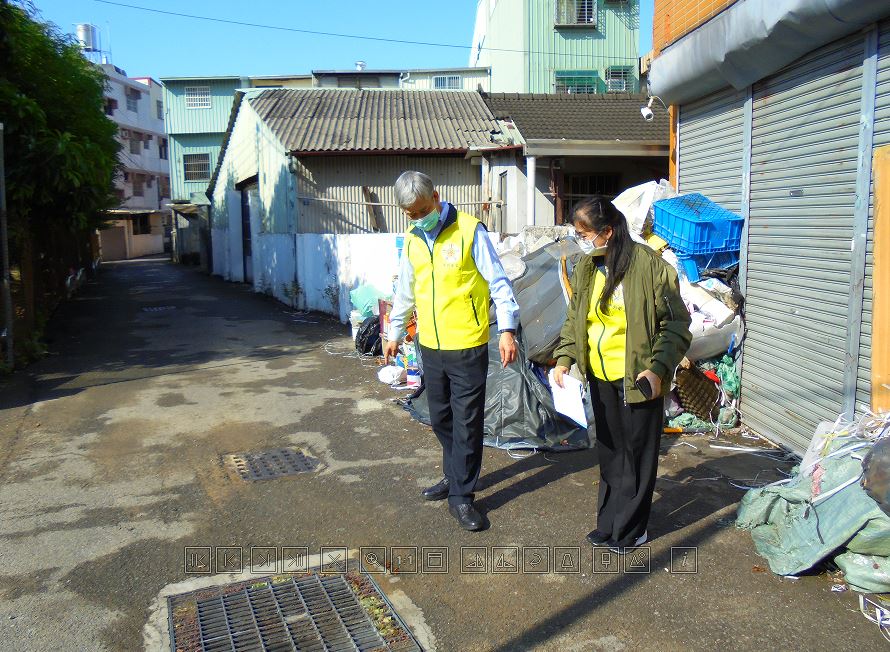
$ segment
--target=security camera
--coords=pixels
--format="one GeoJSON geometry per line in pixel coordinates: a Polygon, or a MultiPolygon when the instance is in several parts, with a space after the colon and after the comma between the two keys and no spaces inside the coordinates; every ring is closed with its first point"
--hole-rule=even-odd
{"type": "Polygon", "coordinates": [[[661,99],[654,95],[649,97],[647,105],[643,107],[641,107],[640,111],[642,116],[645,121],[650,122],[654,119],[654,114],[651,108],[654,100],[658,99],[659,101],[665,108],[667,111],[667,107],[661,99]]]}

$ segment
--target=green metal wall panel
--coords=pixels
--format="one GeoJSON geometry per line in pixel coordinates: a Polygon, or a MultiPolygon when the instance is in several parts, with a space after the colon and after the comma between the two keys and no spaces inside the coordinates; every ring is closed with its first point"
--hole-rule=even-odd
{"type": "Polygon", "coordinates": [[[183,163],[183,155],[195,153],[210,153],[210,174],[215,169],[223,138],[223,133],[217,134],[188,134],[170,135],[169,139],[170,149],[170,166],[171,192],[173,200],[191,200],[191,192],[206,192],[209,181],[186,182],[184,178],[183,163]]]}
{"type": "MultiPolygon", "coordinates": [[[[597,27],[573,27],[555,28],[558,0],[527,0],[528,59],[527,86],[523,91],[538,93],[551,93],[554,88],[554,73],[559,70],[596,70],[600,78],[605,80],[607,67],[627,66],[631,68],[631,92],[639,92],[638,44],[639,40],[639,0],[629,0],[625,2],[608,2],[604,0],[597,0],[597,27]]],[[[522,0],[514,0],[518,11],[522,0]]]]}
{"type": "Polygon", "coordinates": [[[167,80],[164,84],[165,90],[164,97],[166,116],[166,126],[169,134],[221,133],[226,130],[234,97],[234,92],[241,84],[236,80],[210,80],[178,81],[167,80]],[[205,86],[210,88],[210,107],[198,109],[186,108],[185,89],[192,86],[205,86]]]}

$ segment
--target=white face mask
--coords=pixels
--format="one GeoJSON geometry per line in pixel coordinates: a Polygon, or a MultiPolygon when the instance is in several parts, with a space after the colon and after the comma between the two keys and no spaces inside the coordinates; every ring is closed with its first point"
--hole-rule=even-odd
{"type": "Polygon", "coordinates": [[[587,255],[592,255],[596,256],[605,255],[608,245],[608,241],[603,246],[596,246],[592,240],[589,240],[580,238],[576,238],[579,246],[583,253],[587,255]]]}

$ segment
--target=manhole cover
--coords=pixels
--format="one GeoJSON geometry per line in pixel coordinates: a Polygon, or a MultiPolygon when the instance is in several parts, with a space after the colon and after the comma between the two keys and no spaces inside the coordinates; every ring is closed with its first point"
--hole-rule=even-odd
{"type": "Polygon", "coordinates": [[[186,652],[225,650],[231,651],[252,650],[372,651],[421,652],[421,648],[407,627],[368,575],[353,572],[345,575],[324,575],[278,576],[196,591],[168,598],[172,650],[186,652]]]}
{"type": "Polygon", "coordinates": [[[225,460],[239,475],[244,480],[254,481],[270,479],[312,471],[318,467],[318,460],[308,456],[302,451],[288,448],[280,448],[262,451],[238,453],[225,456],[225,460]]]}
{"type": "Polygon", "coordinates": [[[142,311],[147,312],[159,312],[171,310],[175,310],[175,306],[148,306],[142,308],[142,311]]]}

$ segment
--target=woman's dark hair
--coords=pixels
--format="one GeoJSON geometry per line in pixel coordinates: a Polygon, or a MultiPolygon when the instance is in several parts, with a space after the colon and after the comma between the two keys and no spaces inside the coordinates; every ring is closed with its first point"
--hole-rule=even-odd
{"type": "Polygon", "coordinates": [[[608,305],[614,292],[622,281],[631,263],[634,244],[629,232],[626,220],[620,211],[607,198],[600,196],[593,196],[578,202],[573,214],[573,223],[598,234],[608,227],[612,228],[612,235],[608,242],[605,263],[608,269],[606,283],[600,299],[600,311],[604,314],[608,314],[608,305]]]}

